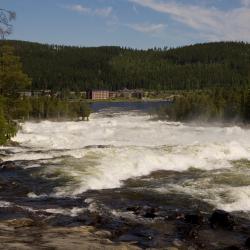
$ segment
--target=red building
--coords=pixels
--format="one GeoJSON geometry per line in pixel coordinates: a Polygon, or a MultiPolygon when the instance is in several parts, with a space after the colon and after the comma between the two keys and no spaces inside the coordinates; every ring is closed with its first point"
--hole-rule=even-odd
{"type": "Polygon", "coordinates": [[[109,99],[109,91],[105,90],[89,90],[91,91],[87,91],[87,99],[98,100],[102,100],[109,99]]]}

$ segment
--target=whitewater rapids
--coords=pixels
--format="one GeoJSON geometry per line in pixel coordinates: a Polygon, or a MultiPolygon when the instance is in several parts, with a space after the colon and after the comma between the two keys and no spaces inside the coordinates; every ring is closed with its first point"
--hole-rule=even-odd
{"type": "MultiPolygon", "coordinates": [[[[126,112],[107,114],[100,112],[92,114],[89,122],[57,122],[45,121],[38,123],[29,122],[22,124],[22,128],[14,139],[22,146],[8,149],[13,153],[6,156],[2,160],[18,160],[33,161],[27,168],[44,166],[40,174],[45,178],[54,179],[64,176],[67,180],[64,186],[58,186],[51,195],[58,196],[66,196],[77,195],[91,189],[96,190],[117,188],[124,186],[124,181],[133,178],[142,178],[156,171],[174,171],[179,172],[200,171],[199,177],[189,178],[185,180],[177,180],[169,183],[165,182],[145,188],[145,192],[149,189],[156,194],[171,192],[186,193],[220,208],[230,211],[243,210],[250,211],[250,130],[235,126],[231,127],[213,126],[198,126],[179,123],[152,120],[149,115],[136,112],[126,112]]],[[[32,197],[36,197],[36,194],[28,194],[32,197]]]]}

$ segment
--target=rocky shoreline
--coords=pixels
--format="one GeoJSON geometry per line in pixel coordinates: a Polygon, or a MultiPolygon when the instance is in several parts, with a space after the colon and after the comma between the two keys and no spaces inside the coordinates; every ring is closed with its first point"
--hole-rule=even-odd
{"type": "MultiPolygon", "coordinates": [[[[113,196],[113,202],[117,207],[116,211],[91,197],[96,197],[95,191],[85,193],[76,198],[57,199],[45,196],[42,200],[27,198],[28,194],[34,191],[34,187],[27,185],[27,179],[32,176],[20,166],[26,162],[0,162],[0,203],[0,239],[0,249],[7,249],[112,249],[132,250],[143,249],[188,250],[202,249],[207,250],[245,250],[250,249],[250,221],[240,216],[220,210],[205,211],[191,208],[178,208],[172,209],[152,203],[144,204],[137,202],[118,207],[116,200],[120,198],[113,196]],[[53,211],[60,205],[63,211],[73,211],[74,206],[83,208],[73,215],[53,211]]],[[[35,183],[41,183],[36,178],[35,183]]],[[[104,197],[100,190],[100,197],[104,197]]]]}

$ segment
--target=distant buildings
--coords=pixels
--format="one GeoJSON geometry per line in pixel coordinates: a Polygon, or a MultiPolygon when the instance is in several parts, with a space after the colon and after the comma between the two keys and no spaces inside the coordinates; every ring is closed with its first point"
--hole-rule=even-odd
{"type": "Polygon", "coordinates": [[[112,99],[119,98],[123,98],[128,99],[135,98],[142,99],[144,96],[144,91],[135,89],[136,90],[131,90],[124,88],[124,89],[116,91],[100,90],[89,90],[86,95],[87,99],[98,100],[112,99]]]}
{"type": "Polygon", "coordinates": [[[24,98],[25,97],[39,97],[43,96],[48,97],[59,97],[59,98],[66,95],[68,97],[67,98],[75,100],[76,99],[86,99],[97,100],[118,99],[132,99],[130,98],[142,99],[148,94],[142,90],[136,89],[132,89],[132,90],[125,88],[124,89],[116,91],[102,90],[91,90],[79,92],[70,91],[66,92],[56,91],[47,90],[43,90],[29,91],[19,92],[20,97],[24,98]]]}
{"type": "Polygon", "coordinates": [[[87,99],[98,100],[104,100],[109,99],[109,91],[107,90],[91,90],[87,91],[87,99]]]}

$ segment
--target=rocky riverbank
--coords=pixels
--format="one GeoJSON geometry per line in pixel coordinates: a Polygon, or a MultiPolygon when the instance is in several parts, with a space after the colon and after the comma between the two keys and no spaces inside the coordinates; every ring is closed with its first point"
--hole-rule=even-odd
{"type": "MultiPolygon", "coordinates": [[[[186,206],[179,207],[177,203],[175,207],[170,202],[177,198],[169,196],[165,198],[168,205],[159,205],[152,196],[149,200],[145,193],[143,200],[136,197],[125,199],[126,195],[120,189],[112,190],[89,191],[75,197],[66,197],[62,198],[45,196],[38,197],[32,197],[32,193],[37,192],[39,186],[45,185],[50,186],[51,184],[42,179],[35,177],[35,173],[30,170],[31,168],[24,169],[23,166],[35,162],[15,162],[9,161],[0,163],[0,249],[116,249],[143,249],[190,250],[200,249],[211,250],[241,250],[250,249],[250,222],[242,216],[220,210],[215,210],[204,204],[199,208],[194,209],[189,204],[188,198],[186,206]],[[108,203],[104,200],[109,197],[108,203]]],[[[197,200],[192,200],[193,203],[198,204],[197,200]]]]}

